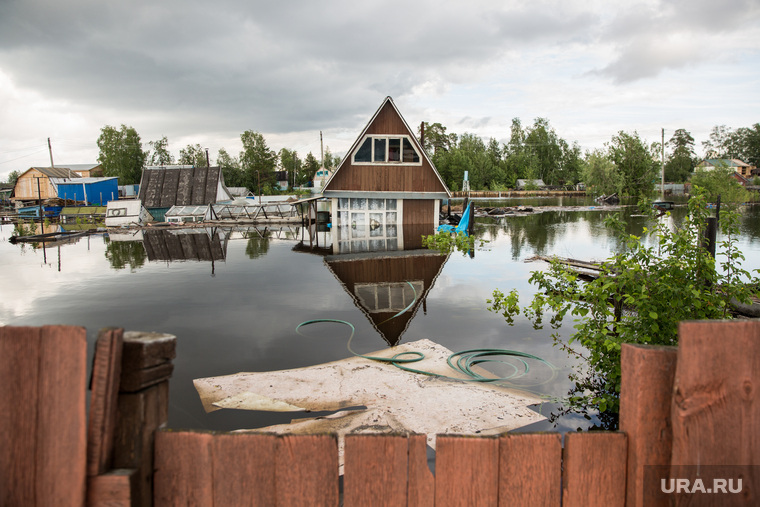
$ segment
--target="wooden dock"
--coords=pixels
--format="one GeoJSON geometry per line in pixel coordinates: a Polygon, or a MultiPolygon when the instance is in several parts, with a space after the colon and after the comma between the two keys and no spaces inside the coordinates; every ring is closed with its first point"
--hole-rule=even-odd
{"type": "Polygon", "coordinates": [[[86,331],[73,326],[0,327],[0,380],[7,389],[0,399],[0,506],[261,505],[432,506],[527,505],[600,506],[683,505],[757,505],[760,498],[758,422],[760,418],[760,320],[683,322],[679,328],[680,342],[678,348],[623,345],[620,431],[574,433],[561,434],[507,434],[495,437],[465,437],[452,434],[438,435],[434,474],[428,467],[424,435],[351,435],[346,438],[344,477],[339,477],[337,438],[333,435],[271,435],[166,429],[169,380],[177,339],[170,335],[102,330],[95,346],[89,415],[86,411],[86,331]],[[739,493],[706,494],[662,491],[661,481],[675,478],[688,481],[742,479],[739,493]]]}

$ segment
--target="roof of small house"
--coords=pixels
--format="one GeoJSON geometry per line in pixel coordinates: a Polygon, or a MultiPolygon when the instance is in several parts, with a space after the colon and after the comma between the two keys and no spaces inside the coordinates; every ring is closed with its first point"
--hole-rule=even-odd
{"type": "Polygon", "coordinates": [[[538,187],[542,187],[546,185],[545,184],[542,179],[518,179],[517,182],[517,186],[518,188],[527,186],[531,184],[532,184],[538,187]]]}
{"type": "Polygon", "coordinates": [[[30,171],[35,170],[41,173],[50,178],[81,178],[81,176],[68,167],[59,166],[57,167],[32,167],[23,173],[20,177],[30,171]]]}
{"type": "MultiPolygon", "coordinates": [[[[347,192],[346,188],[340,188],[344,183],[341,173],[347,170],[364,172],[360,179],[367,180],[365,184],[374,187],[371,191],[391,193],[419,198],[443,198],[450,197],[451,193],[430,159],[389,95],[384,100],[355,141],[339,165],[332,173],[324,186],[324,196],[334,196],[347,192]],[[403,166],[396,163],[374,164],[369,170],[353,165],[352,156],[367,135],[396,135],[405,136],[412,142],[422,161],[423,170],[432,172],[421,179],[419,171],[413,179],[416,185],[422,185],[429,188],[417,189],[401,189],[389,190],[382,187],[397,186],[401,180],[397,172],[389,172],[403,166]],[[396,118],[389,119],[387,111],[396,118]],[[392,131],[388,131],[390,125],[395,125],[392,131]],[[399,127],[403,132],[394,130],[399,127]]],[[[353,189],[347,191],[362,191],[366,189],[353,189]]]]}
{"type": "Polygon", "coordinates": [[[182,166],[165,168],[157,167],[146,167],[143,171],[140,185],[139,198],[148,209],[155,208],[169,208],[175,205],[194,205],[213,204],[218,201],[232,199],[230,193],[224,185],[222,170],[218,167],[202,167],[182,166]]]}
{"type": "Polygon", "coordinates": [[[704,159],[699,165],[721,166],[730,167],[750,167],[750,165],[738,159],[704,159]]]}

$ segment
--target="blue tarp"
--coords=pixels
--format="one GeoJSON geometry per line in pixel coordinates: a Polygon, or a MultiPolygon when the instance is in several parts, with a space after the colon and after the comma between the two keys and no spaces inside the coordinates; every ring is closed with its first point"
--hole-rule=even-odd
{"type": "Polygon", "coordinates": [[[67,181],[58,183],[58,198],[84,202],[89,205],[105,205],[110,201],[119,199],[118,184],[118,179],[115,177],[107,177],[105,178],[77,178],[67,181]]]}
{"type": "Polygon", "coordinates": [[[461,232],[468,236],[468,227],[470,214],[472,206],[472,203],[469,203],[467,208],[464,212],[459,223],[456,227],[446,224],[440,225],[437,230],[440,232],[460,233],[461,232]]]}

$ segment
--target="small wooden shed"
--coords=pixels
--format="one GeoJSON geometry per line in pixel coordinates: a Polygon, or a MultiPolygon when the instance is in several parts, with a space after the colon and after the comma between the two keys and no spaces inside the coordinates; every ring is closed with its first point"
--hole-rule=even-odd
{"type": "Polygon", "coordinates": [[[173,206],[202,205],[214,204],[221,201],[232,200],[232,196],[224,183],[223,173],[219,167],[167,166],[162,167],[147,167],[143,169],[139,192],[139,198],[156,220],[163,221],[165,212],[173,206]]]}
{"type": "Polygon", "coordinates": [[[400,227],[423,224],[429,228],[428,234],[433,233],[438,223],[441,199],[447,199],[452,195],[411,129],[399,112],[391,97],[386,97],[325,185],[323,195],[331,200],[332,225],[336,241],[347,238],[372,240],[397,235],[400,227]]]}
{"type": "Polygon", "coordinates": [[[82,178],[79,174],[68,168],[60,167],[32,167],[20,175],[16,182],[14,193],[13,201],[35,201],[39,199],[48,199],[58,197],[57,189],[58,183],[82,178]]]}

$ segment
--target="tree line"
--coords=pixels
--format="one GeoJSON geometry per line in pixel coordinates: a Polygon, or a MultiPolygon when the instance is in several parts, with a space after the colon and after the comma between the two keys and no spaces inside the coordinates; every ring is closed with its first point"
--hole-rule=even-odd
{"type": "MultiPolygon", "coordinates": [[[[518,179],[539,180],[550,186],[569,187],[581,183],[596,194],[640,195],[650,193],[661,178],[663,147],[660,141],[648,143],[635,132],[618,132],[601,148],[583,152],[577,142],[569,142],[559,136],[546,118],[536,118],[532,125],[523,125],[518,117],[511,122],[508,141],[502,143],[492,138],[487,140],[470,133],[449,133],[441,123],[423,123],[416,134],[450,190],[461,190],[466,171],[472,190],[504,190],[515,188],[518,179]]],[[[275,192],[275,170],[289,171],[289,186],[306,186],[320,166],[320,162],[310,151],[303,159],[295,149],[272,150],[261,133],[249,130],[241,134],[242,149],[236,157],[220,147],[213,160],[199,143],[180,148],[177,158],[170,151],[167,136],[148,143],[144,150],[140,136],[133,127],[122,124],[119,128],[107,125],[102,128],[97,143],[99,150],[98,162],[102,164],[105,176],[118,176],[121,184],[139,183],[143,167],[177,164],[203,167],[208,163],[221,167],[227,186],[258,190],[259,182],[264,193],[275,192]]],[[[702,143],[703,157],[697,157],[694,139],[686,129],[677,129],[664,146],[666,182],[680,183],[690,180],[700,159],[736,158],[755,166],[760,166],[760,122],[749,127],[734,129],[722,125],[713,127],[708,140],[702,143]]],[[[334,170],[340,162],[340,157],[333,155],[328,147],[324,154],[324,167],[334,170]]],[[[8,180],[13,184],[20,173],[13,171],[8,180]]]]}
{"type": "Polygon", "coordinates": [[[702,143],[705,157],[697,157],[694,138],[684,129],[677,129],[663,147],[661,141],[649,144],[635,132],[618,132],[601,148],[583,152],[577,142],[570,143],[558,136],[548,119],[538,117],[531,126],[523,126],[519,118],[514,118],[511,125],[509,139],[505,144],[493,139],[487,141],[468,133],[461,135],[447,133],[445,127],[439,123],[425,124],[417,131],[423,138],[424,147],[447,185],[453,190],[461,189],[466,170],[471,189],[496,191],[514,188],[518,179],[535,180],[540,179],[548,186],[567,187],[581,183],[597,194],[644,195],[650,193],[661,179],[664,154],[664,175],[667,182],[680,183],[690,180],[698,163],[703,159],[739,159],[757,167],[760,163],[760,122],[748,128],[731,129],[723,125],[714,127],[708,140],[702,143]]]}
{"type": "MultiPolygon", "coordinates": [[[[122,184],[139,183],[144,166],[191,165],[202,168],[208,165],[220,166],[226,184],[231,187],[246,187],[251,190],[257,190],[261,187],[262,192],[269,194],[276,192],[275,172],[279,170],[289,171],[289,186],[306,186],[320,166],[320,162],[310,151],[302,160],[296,151],[284,148],[277,152],[269,148],[263,134],[249,129],[240,135],[243,148],[236,158],[223,147],[218,150],[213,163],[210,154],[199,144],[189,145],[179,150],[179,157],[175,158],[169,149],[169,142],[166,136],[148,143],[148,149],[144,151],[139,135],[133,127],[122,124],[120,128],[106,125],[102,128],[97,143],[99,150],[98,162],[102,164],[105,176],[117,176],[122,184]]],[[[325,168],[334,168],[340,161],[339,157],[333,155],[328,147],[323,155],[325,168]]]]}

